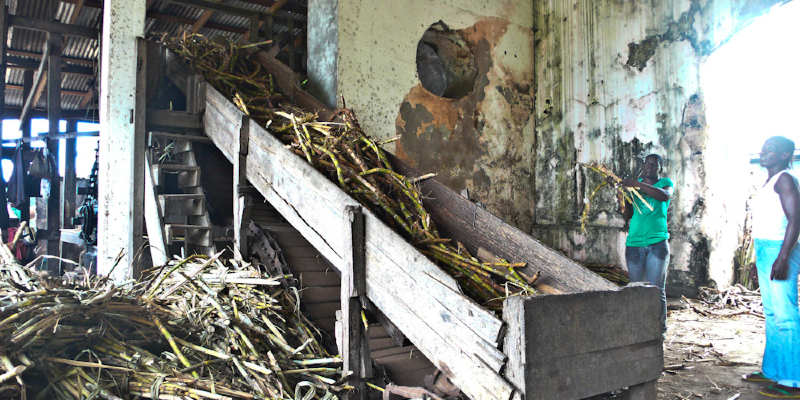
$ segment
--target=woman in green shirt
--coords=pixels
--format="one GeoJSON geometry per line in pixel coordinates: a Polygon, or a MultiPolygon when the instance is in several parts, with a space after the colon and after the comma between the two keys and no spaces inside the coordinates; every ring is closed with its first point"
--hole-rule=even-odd
{"type": "Polygon", "coordinates": [[[642,171],[643,178],[638,180],[623,179],[619,185],[636,188],[650,207],[644,204],[641,199],[634,196],[635,208],[627,201],[624,208],[623,216],[629,223],[629,230],[626,242],[626,262],[631,282],[647,282],[658,287],[661,292],[662,314],[662,332],[666,332],[666,305],[665,284],[670,255],[670,251],[668,242],[669,236],[667,229],[667,212],[673,192],[673,183],[669,178],[659,177],[663,170],[663,158],[656,154],[650,154],[645,159],[642,171]]]}

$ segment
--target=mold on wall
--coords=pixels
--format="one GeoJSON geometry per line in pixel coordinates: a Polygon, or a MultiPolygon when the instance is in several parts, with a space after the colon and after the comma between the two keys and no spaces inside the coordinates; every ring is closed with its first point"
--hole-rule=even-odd
{"type": "Polygon", "coordinates": [[[490,212],[527,231],[533,223],[533,160],[534,154],[533,107],[533,3],[528,0],[446,0],[434,2],[415,0],[384,1],[338,0],[337,91],[344,95],[348,107],[353,108],[366,132],[382,140],[401,134],[401,139],[386,148],[425,172],[437,173],[437,179],[457,191],[468,189],[472,200],[482,202],[490,212]],[[455,99],[437,96],[422,87],[417,71],[417,46],[432,25],[445,28],[467,47],[474,58],[477,71],[472,91],[455,99]]]}
{"type": "Polygon", "coordinates": [[[681,0],[670,2],[647,0],[626,1],[548,0],[535,3],[535,112],[536,140],[535,225],[531,231],[534,236],[574,258],[595,262],[609,262],[623,265],[626,223],[621,218],[611,190],[601,190],[592,202],[587,233],[581,233],[579,219],[584,207],[584,199],[600,182],[599,176],[576,166],[576,162],[599,162],[607,165],[624,177],[636,178],[645,155],[656,152],[665,158],[665,175],[675,181],[675,191],[669,211],[672,257],[668,282],[674,293],[708,284],[728,285],[733,276],[730,265],[745,205],[725,201],[727,187],[707,167],[710,162],[726,162],[723,140],[711,140],[698,69],[709,54],[729,40],[739,29],[781,1],[707,0],[681,0]]]}

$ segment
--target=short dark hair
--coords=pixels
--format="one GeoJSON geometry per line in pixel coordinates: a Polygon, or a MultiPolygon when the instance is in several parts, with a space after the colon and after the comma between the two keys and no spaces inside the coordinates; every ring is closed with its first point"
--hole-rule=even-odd
{"type": "Polygon", "coordinates": [[[663,159],[660,155],[653,153],[646,156],[645,159],[649,157],[653,157],[657,159],[659,163],[660,167],[662,167],[663,169],[664,163],[663,159]]]}
{"type": "Polygon", "coordinates": [[[791,165],[795,150],[795,144],[792,140],[782,136],[774,136],[766,140],[771,141],[775,143],[779,148],[782,152],[786,152],[790,153],[790,157],[786,162],[786,166],[791,165]]]}

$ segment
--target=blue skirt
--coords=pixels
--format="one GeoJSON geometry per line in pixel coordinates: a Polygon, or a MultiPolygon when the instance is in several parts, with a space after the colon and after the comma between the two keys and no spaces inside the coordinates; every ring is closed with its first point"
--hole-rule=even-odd
{"type": "Polygon", "coordinates": [[[762,366],[762,372],[765,376],[781,385],[792,387],[800,387],[800,309],[798,309],[798,274],[800,274],[800,246],[795,246],[790,256],[788,276],[786,280],[779,281],[770,279],[773,264],[780,252],[782,241],[755,239],[756,262],[765,318],[766,343],[762,366]]]}

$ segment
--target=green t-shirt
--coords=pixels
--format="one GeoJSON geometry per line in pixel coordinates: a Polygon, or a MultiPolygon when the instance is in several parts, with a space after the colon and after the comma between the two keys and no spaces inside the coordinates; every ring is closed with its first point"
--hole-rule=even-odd
{"type": "MultiPolygon", "coordinates": [[[[633,247],[642,247],[657,243],[670,238],[667,229],[667,210],[669,206],[670,200],[665,202],[659,201],[645,194],[640,190],[641,195],[653,209],[652,211],[635,195],[632,196],[636,205],[633,210],[633,215],[630,221],[626,245],[633,247]]],[[[658,188],[673,187],[673,182],[668,178],[662,178],[652,186],[658,188]]]]}

